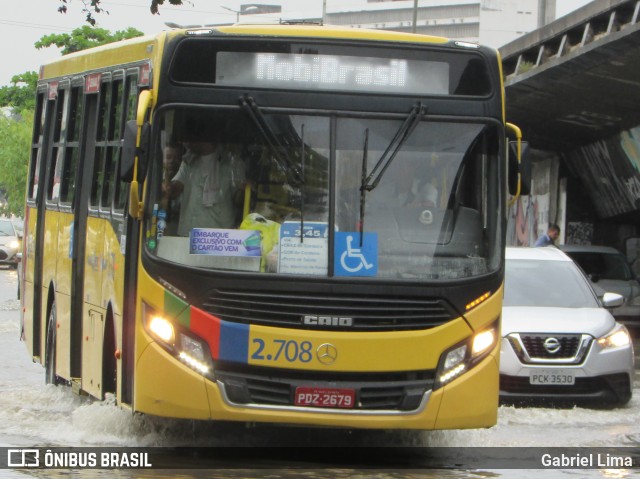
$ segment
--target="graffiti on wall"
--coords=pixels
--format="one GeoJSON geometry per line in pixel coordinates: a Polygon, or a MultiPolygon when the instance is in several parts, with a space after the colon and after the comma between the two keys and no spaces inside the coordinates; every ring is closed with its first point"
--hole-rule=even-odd
{"type": "Polygon", "coordinates": [[[508,227],[507,244],[511,246],[529,246],[533,245],[538,237],[546,232],[550,223],[549,218],[549,193],[541,195],[533,195],[519,197],[515,204],[510,208],[510,212],[508,220],[508,227]]]}
{"type": "Polygon", "coordinates": [[[531,201],[529,196],[521,196],[511,208],[508,222],[508,226],[507,244],[511,246],[528,246],[535,241],[535,232],[537,229],[536,215],[537,217],[537,207],[535,202],[531,201]]]}
{"type": "Polygon", "coordinates": [[[530,195],[519,197],[509,210],[507,232],[507,246],[532,246],[538,237],[546,232],[550,223],[554,220],[550,218],[551,202],[551,188],[557,189],[551,170],[558,165],[549,160],[532,163],[532,182],[530,195]]]}
{"type": "Polygon", "coordinates": [[[592,223],[582,222],[569,222],[567,225],[566,242],[567,244],[578,245],[588,245],[592,244],[594,231],[594,226],[592,223]]]}
{"type": "Polygon", "coordinates": [[[599,218],[606,218],[634,211],[640,209],[640,127],[636,127],[605,140],[595,142],[566,154],[566,162],[574,175],[580,179],[591,198],[599,218]]]}

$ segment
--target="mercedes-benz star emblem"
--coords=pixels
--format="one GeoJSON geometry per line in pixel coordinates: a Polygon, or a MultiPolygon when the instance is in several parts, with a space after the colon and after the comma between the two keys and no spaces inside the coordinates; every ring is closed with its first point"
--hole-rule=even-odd
{"type": "Polygon", "coordinates": [[[544,342],[544,347],[548,353],[553,354],[557,353],[560,350],[561,346],[560,342],[557,338],[553,337],[548,337],[544,342]]]}
{"type": "Polygon", "coordinates": [[[325,365],[329,365],[334,363],[337,358],[337,350],[335,346],[329,343],[324,343],[317,348],[316,353],[317,358],[319,362],[325,365]]]}

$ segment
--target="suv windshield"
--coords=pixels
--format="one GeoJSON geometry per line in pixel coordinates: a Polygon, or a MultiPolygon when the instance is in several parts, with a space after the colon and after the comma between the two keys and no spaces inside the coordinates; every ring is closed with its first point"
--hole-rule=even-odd
{"type": "Polygon", "coordinates": [[[11,220],[0,219],[0,236],[16,236],[16,232],[11,220]]]}
{"type": "Polygon", "coordinates": [[[163,260],[200,268],[323,276],[362,276],[435,280],[463,278],[495,271],[500,265],[501,232],[500,165],[498,153],[487,146],[496,144],[497,128],[486,124],[419,121],[394,152],[374,186],[363,191],[363,180],[374,170],[406,118],[354,118],[301,114],[269,114],[252,104],[242,109],[167,109],[158,117],[157,147],[151,167],[150,218],[146,226],[148,250],[163,260]]]}
{"type": "Polygon", "coordinates": [[[506,262],[504,306],[553,307],[580,308],[591,308],[598,307],[598,303],[586,279],[573,262],[565,261],[508,260],[506,262]]]}

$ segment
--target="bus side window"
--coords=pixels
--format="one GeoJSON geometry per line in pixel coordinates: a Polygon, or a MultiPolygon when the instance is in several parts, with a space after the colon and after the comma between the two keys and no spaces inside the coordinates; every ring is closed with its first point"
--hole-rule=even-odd
{"type": "Polygon", "coordinates": [[[67,101],[67,90],[60,88],[57,93],[54,110],[55,114],[54,121],[52,151],[50,158],[52,165],[49,169],[54,173],[48,179],[47,194],[46,199],[49,206],[56,205],[59,198],[60,182],[60,177],[64,155],[64,147],[65,121],[67,101]]]}
{"type": "Polygon", "coordinates": [[[72,87],[69,99],[69,106],[66,123],[66,143],[64,149],[64,161],[60,171],[60,204],[65,205],[72,206],[75,196],[77,176],[79,166],[80,148],[80,138],[82,122],[82,89],[79,87],[72,87]]]}
{"type": "MultiPolygon", "coordinates": [[[[119,137],[124,138],[124,128],[127,121],[135,119],[137,112],[137,105],[139,89],[138,88],[138,69],[134,69],[131,74],[128,74],[125,79],[125,90],[123,96],[123,103],[124,109],[122,113],[122,120],[119,130],[119,137]]],[[[115,182],[114,205],[114,211],[121,213],[124,212],[128,197],[128,191],[127,182],[122,179],[120,175],[120,167],[122,159],[123,149],[119,146],[115,160],[115,170],[114,174],[115,182]]]]}

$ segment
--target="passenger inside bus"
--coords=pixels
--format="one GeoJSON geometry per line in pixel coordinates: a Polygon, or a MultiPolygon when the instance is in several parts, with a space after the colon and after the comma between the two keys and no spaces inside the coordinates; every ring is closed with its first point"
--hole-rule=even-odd
{"type": "Polygon", "coordinates": [[[245,174],[243,161],[219,142],[199,140],[185,143],[185,151],[179,169],[165,188],[168,198],[180,202],[177,232],[178,236],[188,236],[192,228],[236,228],[241,220],[241,206],[236,203],[245,185],[245,174]]]}
{"type": "Polygon", "coordinates": [[[180,143],[171,141],[164,147],[163,162],[163,181],[168,182],[176,175],[181,164],[184,151],[184,147],[180,143]]]}
{"type": "Polygon", "coordinates": [[[177,227],[180,211],[180,200],[179,196],[171,197],[171,181],[177,173],[181,164],[184,151],[184,147],[179,143],[171,141],[165,147],[163,151],[163,167],[162,190],[162,197],[160,207],[160,211],[164,211],[166,215],[165,219],[166,227],[162,233],[174,237],[177,233],[177,227]]]}

